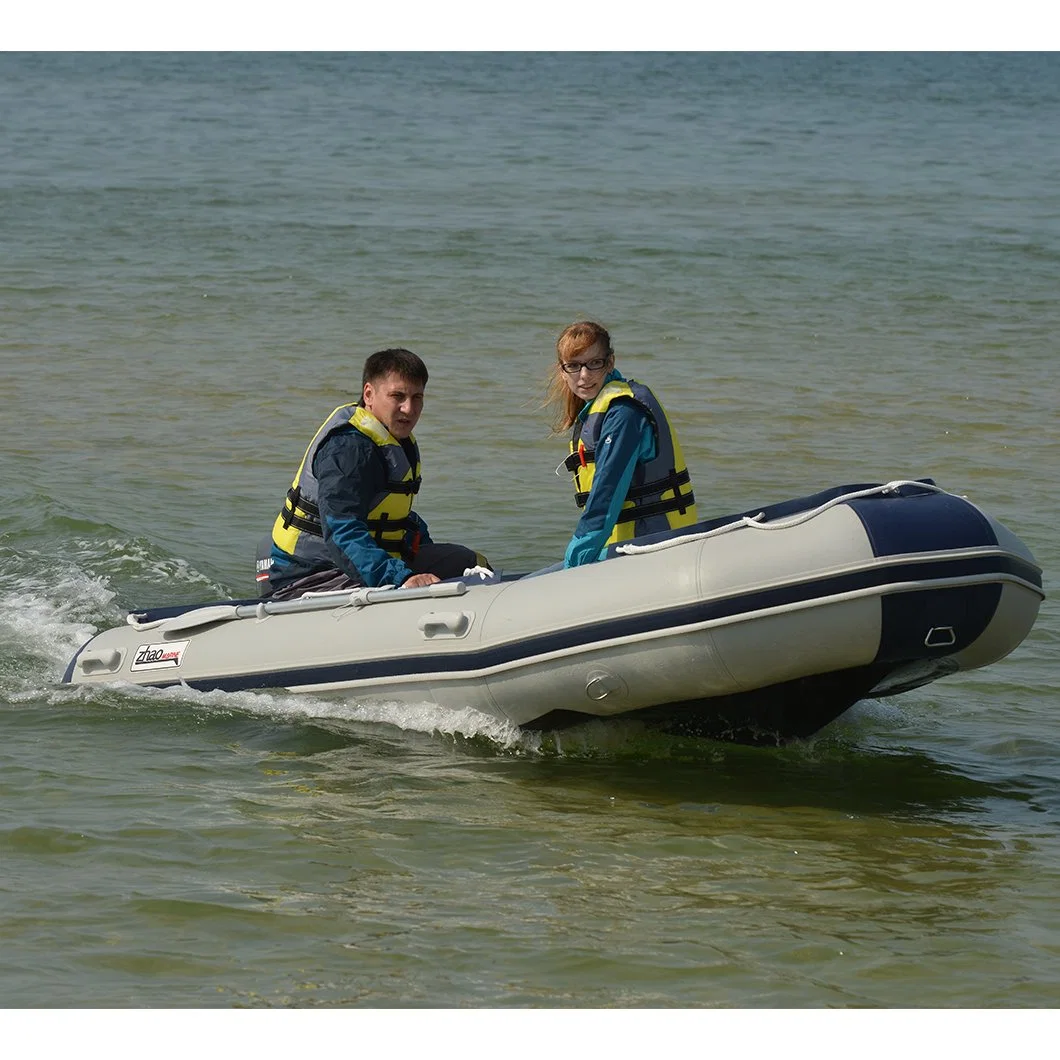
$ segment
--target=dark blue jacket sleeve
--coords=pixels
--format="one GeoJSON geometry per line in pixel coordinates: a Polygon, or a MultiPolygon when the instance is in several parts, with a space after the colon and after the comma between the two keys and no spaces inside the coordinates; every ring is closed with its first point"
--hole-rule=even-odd
{"type": "Polygon", "coordinates": [[[417,527],[420,537],[420,545],[433,543],[426,522],[414,511],[410,511],[409,516],[410,521],[417,527]]]}
{"type": "Polygon", "coordinates": [[[404,562],[391,556],[378,545],[366,524],[370,500],[385,488],[386,472],[372,441],[351,427],[337,432],[322,445],[314,457],[313,470],[319,484],[318,504],[325,543],[337,568],[354,577],[359,576],[368,587],[389,584],[400,585],[413,573],[404,562]]]}
{"type": "Polygon", "coordinates": [[[653,429],[649,417],[639,406],[627,401],[616,401],[609,407],[602,423],[595,456],[595,468],[591,490],[584,509],[565,554],[564,567],[571,567],[597,561],[610,536],[626,497],[637,464],[654,458],[656,448],[653,429]]]}

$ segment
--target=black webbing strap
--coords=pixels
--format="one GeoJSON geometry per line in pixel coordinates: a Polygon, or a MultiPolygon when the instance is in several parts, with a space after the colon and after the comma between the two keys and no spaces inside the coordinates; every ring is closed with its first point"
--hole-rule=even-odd
{"type": "Polygon", "coordinates": [[[405,549],[403,542],[395,541],[388,542],[383,538],[384,533],[414,531],[418,530],[417,524],[410,518],[406,518],[391,520],[385,512],[376,519],[366,520],[367,527],[373,532],[376,542],[385,552],[396,546],[402,546],[403,553],[405,549]]]}
{"type": "Polygon", "coordinates": [[[635,500],[654,493],[661,493],[672,488],[677,494],[679,486],[690,483],[690,475],[687,469],[679,472],[672,468],[665,478],[633,487],[627,492],[627,500],[635,500]]]}
{"type": "Polygon", "coordinates": [[[694,494],[690,492],[686,494],[649,504],[621,510],[616,522],[624,523],[667,513],[673,511],[678,511],[682,513],[694,503],[694,494]]]}
{"type": "Polygon", "coordinates": [[[288,490],[286,501],[280,516],[285,529],[292,526],[301,531],[317,537],[323,537],[322,528],[319,517],[319,508],[315,503],[303,499],[297,487],[293,487],[288,490]],[[306,515],[298,514],[298,508],[306,515]]]}
{"type": "MultiPolygon", "coordinates": [[[[693,493],[681,494],[679,487],[690,483],[690,475],[687,469],[679,472],[672,468],[665,478],[630,488],[627,494],[626,500],[635,502],[642,497],[664,492],[668,489],[673,489],[675,494],[673,499],[640,506],[626,510],[619,517],[618,522],[627,522],[635,518],[671,511],[678,511],[683,514],[694,501],[693,493]]],[[[584,491],[575,493],[575,504],[580,508],[585,507],[590,493],[584,491]]]]}
{"type": "Polygon", "coordinates": [[[421,478],[416,478],[410,481],[394,484],[388,483],[386,489],[391,493],[403,495],[415,495],[419,492],[422,480],[421,478]]]}

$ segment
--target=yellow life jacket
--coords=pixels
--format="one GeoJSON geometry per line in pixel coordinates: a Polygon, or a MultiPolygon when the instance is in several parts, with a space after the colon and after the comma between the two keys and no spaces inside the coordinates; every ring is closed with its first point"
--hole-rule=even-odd
{"type": "Polygon", "coordinates": [[[322,444],[336,430],[351,425],[374,443],[386,466],[387,478],[384,490],[370,499],[366,523],[380,547],[396,558],[412,559],[418,547],[418,541],[406,535],[417,528],[408,517],[421,483],[421,470],[418,446],[410,434],[414,458],[411,463],[402,445],[373,414],[362,406],[347,404],[335,409],[316,432],[304,456],[287,495],[284,505],[273,526],[272,545],[289,555],[310,561],[327,559],[318,504],[319,484],[312,470],[314,457],[322,444]]]}
{"type": "Polygon", "coordinates": [[[572,472],[576,503],[580,509],[587,503],[595,472],[595,454],[605,414],[615,400],[633,401],[647,413],[655,435],[656,455],[652,461],[637,464],[624,504],[606,545],[628,540],[636,536],[693,525],[697,520],[693,489],[678,439],[661,404],[648,387],[634,380],[615,379],[605,384],[590,406],[584,417],[574,424],[566,466],[572,472]]]}

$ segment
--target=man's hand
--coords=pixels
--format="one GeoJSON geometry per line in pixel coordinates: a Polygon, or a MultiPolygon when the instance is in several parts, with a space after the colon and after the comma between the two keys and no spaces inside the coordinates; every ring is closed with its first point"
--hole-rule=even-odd
{"type": "Polygon", "coordinates": [[[441,580],[437,575],[430,573],[422,573],[412,575],[402,583],[401,588],[413,588],[425,586],[439,582],[441,580]]]}

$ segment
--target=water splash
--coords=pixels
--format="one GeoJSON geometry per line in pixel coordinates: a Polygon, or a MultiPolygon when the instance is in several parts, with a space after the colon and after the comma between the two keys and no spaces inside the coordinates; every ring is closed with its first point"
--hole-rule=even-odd
{"type": "Polygon", "coordinates": [[[122,622],[127,601],[150,596],[173,598],[227,597],[226,589],[179,557],[167,554],[144,538],[123,536],[108,525],[79,522],[45,513],[40,518],[46,533],[43,538],[17,528],[5,531],[5,568],[0,573],[0,644],[6,661],[5,672],[28,673],[35,670],[45,680],[61,674],[72,654],[101,628],[122,622]],[[40,539],[47,539],[47,550],[37,547],[40,539]],[[40,669],[44,662],[47,676],[40,669]]]}
{"type": "Polygon", "coordinates": [[[71,569],[52,580],[45,575],[24,575],[15,577],[6,585],[0,586],[0,642],[11,656],[27,656],[53,664],[66,661],[98,629],[96,621],[109,611],[115,595],[104,578],[71,569]]]}

